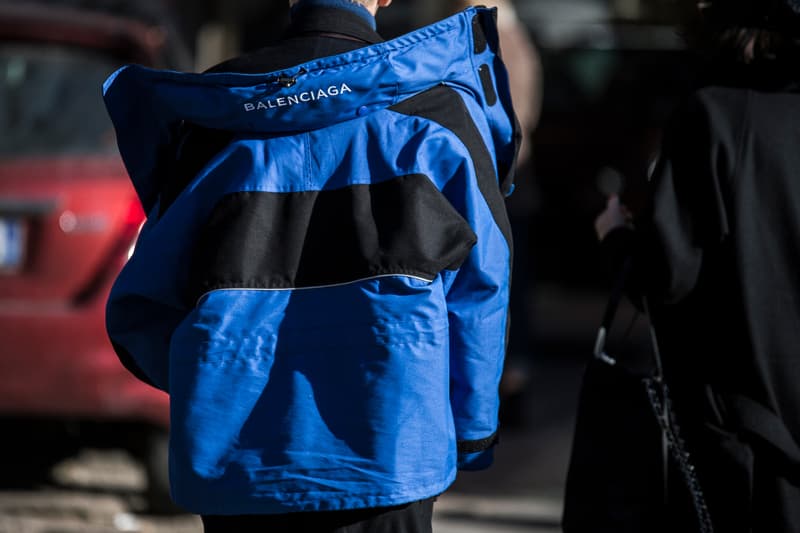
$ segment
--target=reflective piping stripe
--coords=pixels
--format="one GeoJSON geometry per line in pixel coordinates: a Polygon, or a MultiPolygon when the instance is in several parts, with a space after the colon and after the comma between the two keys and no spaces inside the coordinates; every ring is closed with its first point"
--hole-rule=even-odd
{"type": "Polygon", "coordinates": [[[203,294],[198,298],[195,306],[199,305],[202,299],[212,293],[227,290],[234,291],[269,291],[273,292],[284,291],[298,291],[316,289],[322,289],[340,287],[350,285],[361,282],[391,277],[400,277],[416,279],[427,283],[431,283],[435,280],[412,275],[400,274],[384,274],[363,278],[341,283],[325,285],[305,287],[273,288],[246,288],[248,287],[238,288],[234,287],[215,289],[207,292],[203,294]]]}

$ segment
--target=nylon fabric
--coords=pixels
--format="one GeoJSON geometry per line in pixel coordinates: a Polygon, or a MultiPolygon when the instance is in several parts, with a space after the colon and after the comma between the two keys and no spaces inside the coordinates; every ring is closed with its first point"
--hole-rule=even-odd
{"type": "Polygon", "coordinates": [[[381,279],[318,291],[216,291],[209,294],[175,333],[173,346],[196,348],[176,350],[170,362],[172,417],[186,422],[172,427],[173,447],[191,451],[192,461],[173,461],[171,473],[178,502],[191,502],[192,508],[220,509],[219,479],[226,483],[224,514],[251,514],[257,501],[259,513],[271,513],[384,506],[442,493],[453,479],[455,464],[442,464],[441,457],[454,457],[454,428],[448,405],[446,376],[448,337],[445,303],[440,280],[431,285],[414,279],[381,279]],[[381,424],[366,436],[363,420],[377,420],[381,424]],[[349,315],[342,315],[341,301],[349,301],[349,315]],[[271,480],[267,483],[251,483],[253,476],[271,480]],[[260,316],[257,326],[251,316],[260,316]]]}
{"type": "MultiPolygon", "coordinates": [[[[439,84],[454,84],[478,98],[485,112],[494,119],[492,133],[503,158],[513,157],[514,125],[506,119],[511,108],[510,95],[498,106],[488,106],[474,61],[494,59],[497,48],[496,30],[491,33],[496,47],[487,46],[481,54],[472,54],[472,18],[483,12],[472,8],[459,14],[392,40],[358,49],[348,53],[316,60],[287,70],[264,74],[215,73],[198,74],[148,69],[140,66],[125,66],[110,76],[102,88],[106,104],[117,131],[118,144],[129,173],[148,212],[155,199],[160,151],[172,141],[177,127],[184,121],[206,128],[257,133],[288,133],[321,128],[379,110],[439,84]],[[281,86],[280,78],[296,79],[290,87],[281,86]],[[153,139],[151,143],[137,142],[142,138],[153,139]],[[246,106],[256,106],[250,112],[246,106]]],[[[492,64],[495,78],[501,87],[507,86],[507,74],[501,62],[492,64]]]]}
{"type": "Polygon", "coordinates": [[[171,394],[170,476],[174,500],[189,511],[209,515],[282,513],[392,506],[437,496],[454,481],[457,469],[486,468],[491,462],[497,429],[498,387],[504,358],[512,245],[499,184],[510,179],[501,169],[512,165],[518,143],[490,10],[472,8],[443,21],[389,41],[268,74],[188,74],[127,67],[112,75],[103,87],[121,153],[148,216],[132,256],[114,284],[107,308],[107,330],[123,361],[139,376],[171,394]],[[236,133],[179,191],[162,187],[170,167],[163,157],[185,123],[236,133]],[[460,119],[447,121],[403,106],[412,97],[422,110],[433,106],[460,119]],[[294,270],[315,275],[267,283],[258,280],[294,270]],[[304,201],[289,217],[271,211],[304,201]],[[477,52],[473,42],[474,21],[484,43],[477,52]],[[395,196],[401,209],[387,210],[384,205],[395,196]],[[294,257],[290,270],[274,258],[294,257]],[[386,271],[357,265],[395,265],[386,271]],[[496,101],[483,94],[491,82],[496,101]],[[363,256],[361,263],[351,259],[353,249],[363,256]]]}

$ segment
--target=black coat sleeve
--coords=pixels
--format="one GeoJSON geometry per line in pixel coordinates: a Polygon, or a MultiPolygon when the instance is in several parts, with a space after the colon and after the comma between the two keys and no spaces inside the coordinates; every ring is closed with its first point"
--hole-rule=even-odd
{"type": "Polygon", "coordinates": [[[696,287],[707,250],[722,241],[728,234],[727,196],[729,188],[726,183],[735,172],[738,128],[730,127],[735,118],[719,110],[700,92],[692,97],[676,114],[664,133],[661,153],[650,183],[648,205],[636,219],[635,230],[621,229],[610,232],[602,244],[601,252],[608,263],[617,267],[628,257],[633,257],[632,274],[628,284],[629,292],[636,302],[645,293],[655,302],[675,303],[685,298],[696,287]]]}

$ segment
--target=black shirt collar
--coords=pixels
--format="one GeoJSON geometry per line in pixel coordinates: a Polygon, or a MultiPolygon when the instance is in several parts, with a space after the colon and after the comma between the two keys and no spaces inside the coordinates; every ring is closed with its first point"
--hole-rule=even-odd
{"type": "Polygon", "coordinates": [[[364,18],[343,9],[314,6],[308,6],[295,12],[286,34],[287,38],[297,37],[310,34],[324,34],[332,36],[341,36],[362,41],[369,44],[383,43],[383,38],[374,30],[370,26],[364,18]]]}

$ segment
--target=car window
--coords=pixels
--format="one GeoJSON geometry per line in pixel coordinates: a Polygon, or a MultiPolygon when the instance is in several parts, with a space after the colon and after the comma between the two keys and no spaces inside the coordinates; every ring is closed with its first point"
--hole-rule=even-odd
{"type": "Polygon", "coordinates": [[[83,155],[113,153],[116,149],[112,128],[102,100],[102,83],[118,66],[113,59],[85,49],[54,45],[25,45],[0,42],[0,156],[83,155]]]}

